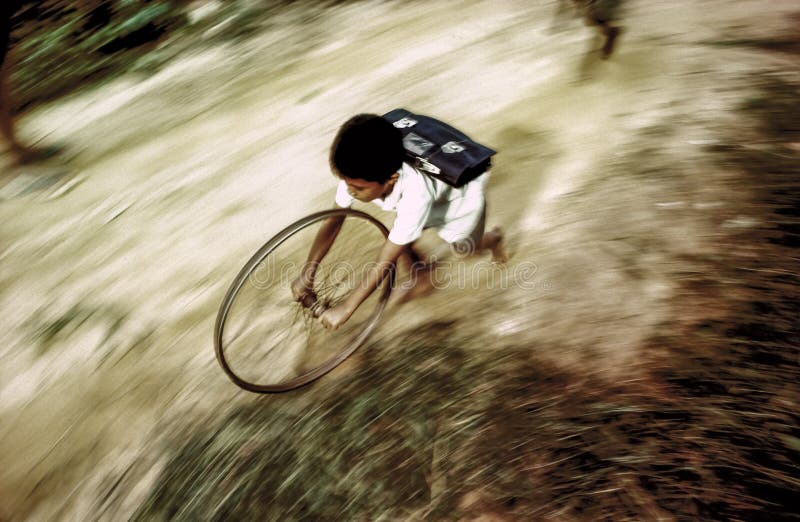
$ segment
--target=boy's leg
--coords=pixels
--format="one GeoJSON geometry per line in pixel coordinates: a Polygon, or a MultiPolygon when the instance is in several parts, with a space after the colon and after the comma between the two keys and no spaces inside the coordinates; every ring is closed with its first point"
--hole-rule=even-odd
{"type": "Polygon", "coordinates": [[[489,231],[485,232],[486,211],[485,206],[482,214],[471,235],[463,240],[454,243],[450,245],[451,251],[459,257],[465,257],[472,254],[490,251],[492,256],[492,262],[498,264],[502,264],[506,262],[508,257],[504,244],[504,234],[501,228],[496,226],[489,231]]]}
{"type": "Polygon", "coordinates": [[[614,24],[615,12],[618,8],[619,0],[599,0],[590,4],[587,10],[587,16],[588,22],[598,26],[602,32],[605,39],[601,52],[603,58],[608,58],[613,52],[615,46],[616,40],[620,33],[621,29],[614,24]]]}
{"type": "MultiPolygon", "coordinates": [[[[5,22],[0,19],[0,30],[4,34],[0,34],[0,132],[14,153],[17,144],[14,132],[11,114],[11,106],[8,82],[8,74],[9,76],[7,55],[8,49],[8,34],[6,34],[5,22]]],[[[10,30],[10,19],[8,25],[10,30]]],[[[5,12],[1,14],[5,17],[5,12]]],[[[9,18],[11,13],[8,13],[9,18]]]]}
{"type": "Polygon", "coordinates": [[[0,68],[0,132],[7,143],[16,163],[21,164],[45,160],[59,153],[62,148],[58,146],[43,148],[31,147],[21,142],[16,135],[10,88],[10,69],[9,60],[7,56],[0,68]]]}
{"type": "Polygon", "coordinates": [[[492,262],[498,264],[505,264],[508,260],[508,255],[504,243],[504,234],[501,228],[496,226],[484,234],[481,240],[481,251],[490,250],[492,257],[492,262]]]}
{"type": "Polygon", "coordinates": [[[393,292],[392,301],[397,304],[404,303],[421,296],[428,294],[436,288],[435,273],[436,263],[452,255],[459,257],[466,257],[473,254],[487,251],[491,252],[493,263],[502,264],[506,262],[508,257],[504,244],[504,235],[501,227],[494,227],[489,231],[484,233],[485,223],[485,209],[471,236],[455,243],[445,243],[435,250],[431,257],[433,261],[426,263],[412,243],[402,257],[403,262],[409,264],[409,277],[397,286],[393,292]]]}
{"type": "Polygon", "coordinates": [[[9,81],[9,67],[7,58],[0,67],[0,131],[8,144],[10,150],[13,154],[14,158],[17,163],[25,163],[37,157],[35,151],[19,142],[14,129],[9,81]]]}
{"type": "Polygon", "coordinates": [[[391,301],[395,304],[401,304],[431,292],[434,288],[433,279],[433,271],[436,261],[434,258],[431,262],[426,262],[414,243],[411,243],[401,256],[397,264],[404,264],[403,271],[409,275],[402,282],[397,283],[393,291],[391,301]]]}
{"type": "Polygon", "coordinates": [[[49,158],[60,151],[60,147],[51,147],[44,149],[33,148],[24,144],[19,141],[15,132],[10,81],[11,68],[10,35],[13,15],[18,3],[14,0],[0,0],[0,41],[0,133],[8,144],[10,150],[14,156],[14,160],[20,164],[49,158]]]}
{"type": "MultiPolygon", "coordinates": [[[[413,270],[421,268],[427,265],[423,256],[416,247],[414,243],[410,243],[398,260],[398,265],[403,265],[402,270],[411,273],[413,270]]],[[[398,266],[399,270],[402,267],[398,266]]]]}

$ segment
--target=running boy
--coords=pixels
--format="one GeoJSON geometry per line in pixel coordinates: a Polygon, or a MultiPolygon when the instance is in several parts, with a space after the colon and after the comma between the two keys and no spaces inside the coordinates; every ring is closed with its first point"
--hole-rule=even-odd
{"type": "MultiPolygon", "coordinates": [[[[389,269],[403,256],[409,261],[413,269],[418,269],[421,263],[412,246],[426,228],[437,228],[439,236],[456,251],[462,253],[491,250],[494,262],[505,262],[501,230],[496,228],[485,234],[485,187],[488,174],[480,176],[460,188],[454,188],[421,172],[404,162],[405,154],[401,132],[385,119],[374,114],[360,114],[347,121],[339,130],[331,147],[329,160],[332,171],[340,179],[334,201],[340,207],[350,207],[355,200],[375,203],[384,210],[396,212],[397,216],[377,259],[377,270],[371,270],[342,303],[325,311],[319,318],[326,328],[335,329],[345,323],[364,300],[377,288],[389,269]]],[[[323,225],[315,240],[301,274],[292,284],[293,295],[299,302],[314,297],[313,286],[316,269],[335,239],[344,218],[330,218],[323,225]]],[[[425,284],[424,278],[416,277],[417,284],[425,284]]]]}

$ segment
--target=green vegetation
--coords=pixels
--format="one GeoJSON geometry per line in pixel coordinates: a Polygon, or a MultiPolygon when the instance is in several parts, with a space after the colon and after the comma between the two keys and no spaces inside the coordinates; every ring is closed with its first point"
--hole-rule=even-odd
{"type": "Polygon", "coordinates": [[[24,0],[16,13],[11,45],[15,64],[12,77],[18,105],[25,106],[70,92],[81,85],[127,68],[134,60],[160,40],[186,24],[186,18],[177,0],[154,0],[144,3],[127,0],[94,0],[83,2],[72,0],[24,0]]]}
{"type": "Polygon", "coordinates": [[[14,18],[11,46],[14,65],[12,75],[16,105],[22,108],[67,94],[78,88],[123,72],[133,70],[151,72],[203,40],[235,39],[250,36],[269,23],[270,15],[291,2],[279,0],[258,3],[239,0],[225,0],[218,3],[218,8],[191,23],[188,11],[192,3],[187,0],[22,0],[14,18]],[[172,40],[169,46],[161,46],[167,40],[172,40]]]}

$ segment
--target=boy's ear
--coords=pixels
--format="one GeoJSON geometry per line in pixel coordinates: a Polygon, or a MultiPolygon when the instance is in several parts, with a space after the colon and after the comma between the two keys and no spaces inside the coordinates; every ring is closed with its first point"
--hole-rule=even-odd
{"type": "Polygon", "coordinates": [[[397,181],[399,178],[399,172],[395,172],[395,173],[390,176],[390,177],[387,181],[390,185],[394,185],[397,181]]]}

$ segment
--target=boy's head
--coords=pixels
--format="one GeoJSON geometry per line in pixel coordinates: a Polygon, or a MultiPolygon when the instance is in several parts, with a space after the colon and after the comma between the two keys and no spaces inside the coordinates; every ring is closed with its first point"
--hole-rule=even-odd
{"type": "Polygon", "coordinates": [[[330,152],[330,165],[334,174],[346,181],[354,197],[366,201],[380,197],[385,190],[393,185],[405,156],[401,132],[385,119],[375,114],[360,114],[351,118],[341,126],[333,142],[330,152]],[[360,190],[367,192],[360,197],[352,192],[360,190]],[[377,196],[369,197],[378,192],[377,196]]]}

